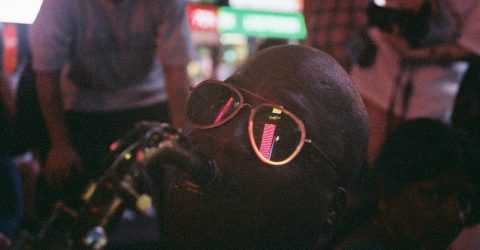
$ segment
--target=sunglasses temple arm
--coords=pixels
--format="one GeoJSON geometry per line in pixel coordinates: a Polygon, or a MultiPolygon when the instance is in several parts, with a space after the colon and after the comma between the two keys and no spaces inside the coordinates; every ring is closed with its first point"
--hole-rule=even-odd
{"type": "Polygon", "coordinates": [[[306,139],[305,142],[312,145],[320,154],[335,170],[336,168],[336,164],[334,164],[332,160],[326,155],[326,153],[321,150],[319,146],[318,146],[310,139],[306,139]]]}

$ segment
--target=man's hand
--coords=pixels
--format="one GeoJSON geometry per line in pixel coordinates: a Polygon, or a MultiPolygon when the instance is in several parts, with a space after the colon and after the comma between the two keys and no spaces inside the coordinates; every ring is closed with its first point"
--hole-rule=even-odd
{"type": "Polygon", "coordinates": [[[70,138],[64,116],[65,116],[63,104],[60,89],[60,71],[43,73],[37,71],[37,78],[36,82],[38,95],[40,104],[52,147],[47,156],[44,172],[47,181],[51,186],[61,188],[73,170],[78,170],[77,168],[81,166],[80,158],[71,146],[70,138]]]}
{"type": "Polygon", "coordinates": [[[50,185],[57,188],[61,188],[72,172],[76,172],[80,170],[82,164],[80,159],[78,155],[71,147],[67,145],[61,146],[55,146],[51,148],[48,154],[46,164],[44,169],[44,173],[47,181],[50,185]]]}
{"type": "Polygon", "coordinates": [[[407,40],[399,35],[400,34],[396,32],[390,33],[382,32],[384,39],[392,48],[396,50],[400,57],[406,57],[411,51],[411,49],[408,44],[407,40]]]}

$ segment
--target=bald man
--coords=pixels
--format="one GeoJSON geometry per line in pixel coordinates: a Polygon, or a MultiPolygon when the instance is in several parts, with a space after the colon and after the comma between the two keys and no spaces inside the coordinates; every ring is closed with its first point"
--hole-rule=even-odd
{"type": "Polygon", "coordinates": [[[225,81],[207,80],[197,85],[190,94],[187,111],[192,128],[187,134],[193,153],[206,159],[215,169],[216,177],[210,182],[201,182],[180,170],[167,170],[165,176],[163,206],[158,208],[165,239],[169,248],[182,249],[212,249],[293,248],[298,249],[313,248],[325,240],[345,204],[345,190],[356,176],[365,158],[368,136],[367,116],[362,102],[348,75],[335,60],[323,52],[300,45],[278,45],[261,51],[225,81]]]}

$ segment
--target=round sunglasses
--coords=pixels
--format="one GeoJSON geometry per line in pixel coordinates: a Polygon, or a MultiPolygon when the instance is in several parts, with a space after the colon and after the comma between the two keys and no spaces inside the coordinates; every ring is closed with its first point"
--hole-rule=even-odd
{"type": "Polygon", "coordinates": [[[310,139],[306,138],[306,131],[303,122],[294,114],[281,106],[274,103],[265,98],[245,89],[214,80],[207,80],[200,83],[192,89],[187,104],[187,117],[190,121],[193,127],[201,129],[208,129],[220,126],[226,123],[238,114],[242,108],[247,107],[251,109],[248,125],[248,131],[250,143],[255,153],[262,162],[275,166],[287,164],[295,158],[301,150],[305,143],[312,145],[328,162],[335,170],[336,167],[332,160],[310,139]],[[252,96],[263,101],[265,103],[255,106],[245,103],[242,92],[252,96]]]}

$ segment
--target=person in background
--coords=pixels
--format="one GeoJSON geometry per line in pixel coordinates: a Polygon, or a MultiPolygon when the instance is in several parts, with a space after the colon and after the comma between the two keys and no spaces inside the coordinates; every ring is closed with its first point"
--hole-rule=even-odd
{"type": "Polygon", "coordinates": [[[34,85],[34,81],[27,81],[27,75],[30,76],[29,58],[28,35],[28,24],[17,24],[9,23],[4,32],[5,36],[5,41],[10,40],[9,46],[5,46],[5,56],[3,57],[5,66],[4,83],[2,86],[2,93],[8,93],[2,96],[9,111],[12,130],[9,148],[11,156],[20,176],[23,193],[24,208],[25,214],[23,219],[22,230],[32,224],[35,216],[36,180],[41,168],[36,148],[48,148],[48,140],[39,108],[35,90],[30,87],[34,85]],[[40,132],[45,132],[41,134],[45,140],[38,140],[40,132]],[[33,106],[38,109],[28,109],[33,106]],[[32,116],[39,119],[30,119],[32,116]]]}
{"type": "Polygon", "coordinates": [[[9,76],[4,67],[5,62],[4,61],[4,48],[3,29],[3,25],[4,24],[0,23],[0,99],[2,103],[3,108],[2,109],[5,115],[11,119],[15,116],[16,110],[14,90],[13,84],[9,76]]]}
{"type": "Polygon", "coordinates": [[[344,225],[338,229],[331,249],[416,249],[433,250],[446,249],[460,232],[472,213],[472,198],[478,193],[477,154],[475,146],[457,129],[440,121],[427,118],[418,118],[404,122],[393,132],[389,135],[370,174],[370,178],[365,178],[362,184],[370,188],[370,195],[362,207],[356,209],[349,217],[354,220],[344,220],[344,225]],[[346,229],[356,224],[352,229],[346,229]],[[358,216],[363,217],[363,222],[358,216]]]}
{"type": "Polygon", "coordinates": [[[366,25],[367,20],[365,10],[369,0],[304,0],[304,11],[308,33],[307,37],[303,44],[317,48],[329,54],[336,59],[345,70],[349,72],[351,68],[351,59],[349,53],[349,47],[357,33],[366,25]]]}
{"type": "MultiPolygon", "coordinates": [[[[456,127],[467,132],[480,149],[480,61],[478,57],[477,60],[473,60],[469,67],[469,68],[462,81],[462,85],[456,98],[454,110],[452,117],[452,124],[456,127]]],[[[480,212],[478,208],[480,205],[480,195],[477,195],[474,203],[477,207],[472,215],[472,217],[467,226],[449,248],[452,250],[473,249],[480,249],[480,239],[478,236],[480,233],[480,212]]]]}
{"type": "Polygon", "coordinates": [[[47,183],[52,187],[74,190],[75,195],[64,193],[65,198],[76,196],[83,187],[85,180],[78,182],[70,181],[80,173],[86,179],[93,179],[99,177],[106,165],[104,158],[108,151],[110,143],[132,128],[135,122],[145,120],[169,122],[179,129],[184,125],[185,101],[188,90],[188,77],[186,73],[186,67],[192,55],[190,36],[186,21],[185,0],[101,0],[97,1],[75,0],[45,0],[30,30],[30,41],[38,95],[51,144],[43,171],[47,183]]]}
{"type": "Polygon", "coordinates": [[[357,58],[351,73],[353,79],[359,89],[368,111],[371,129],[371,137],[368,156],[369,164],[373,163],[387,133],[403,120],[419,117],[429,117],[449,122],[453,107],[455,97],[471,56],[480,54],[480,42],[478,20],[480,13],[480,1],[476,0],[461,1],[445,0],[393,0],[379,1],[375,0],[368,6],[369,27],[367,28],[365,40],[372,45],[357,58]]]}
{"type": "MultiPolygon", "coordinates": [[[[1,192],[0,199],[0,249],[8,249],[10,246],[22,222],[23,214],[23,202],[21,182],[16,168],[12,160],[12,130],[11,123],[15,112],[13,92],[11,87],[11,83],[7,75],[3,69],[3,60],[0,60],[0,188],[1,192]]],[[[0,58],[3,59],[3,39],[0,39],[0,58]]],[[[2,30],[0,23],[0,35],[2,30]]]]}

